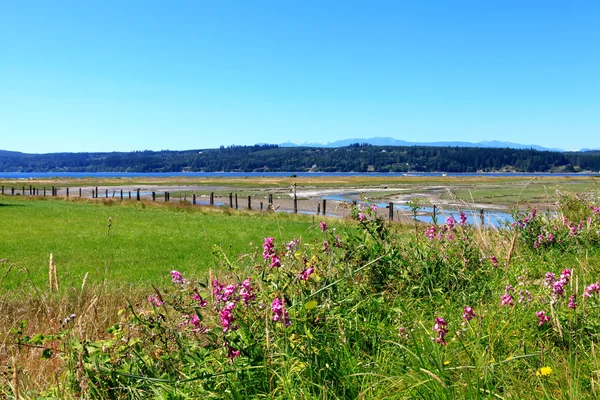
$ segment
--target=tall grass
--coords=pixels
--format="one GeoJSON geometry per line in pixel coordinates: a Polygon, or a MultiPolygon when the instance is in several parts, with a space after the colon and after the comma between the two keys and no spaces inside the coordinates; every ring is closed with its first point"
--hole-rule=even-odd
{"type": "Polygon", "coordinates": [[[15,396],[17,386],[22,396],[46,396],[68,398],[230,398],[316,399],[491,398],[595,398],[600,371],[597,344],[600,333],[598,274],[600,270],[600,205],[596,196],[564,197],[560,215],[532,211],[515,215],[516,223],[504,230],[469,227],[449,217],[442,226],[419,226],[412,236],[379,219],[373,209],[363,203],[352,211],[356,224],[320,223],[318,236],[298,241],[264,238],[263,248],[236,259],[223,249],[214,249],[220,262],[207,272],[190,270],[183,274],[167,266],[151,291],[131,297],[127,305],[108,304],[115,301],[107,287],[71,289],[71,294],[39,293],[26,301],[39,301],[37,315],[22,313],[35,321],[34,325],[18,326],[4,338],[4,347],[19,372],[5,371],[3,389],[6,397],[15,396]],[[53,303],[64,326],[54,333],[48,309],[53,303]],[[71,321],[64,322],[76,303],[86,310],[71,321]],[[93,308],[100,303],[107,305],[102,317],[94,317],[93,308]]]}

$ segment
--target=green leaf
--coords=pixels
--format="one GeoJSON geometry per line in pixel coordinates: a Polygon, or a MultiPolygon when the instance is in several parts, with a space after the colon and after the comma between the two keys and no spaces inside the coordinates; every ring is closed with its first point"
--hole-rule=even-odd
{"type": "Polygon", "coordinates": [[[42,351],[41,358],[45,360],[46,359],[50,359],[53,355],[52,349],[46,348],[42,351]]]}
{"type": "Polygon", "coordinates": [[[307,302],[304,306],[306,310],[311,310],[317,307],[318,306],[318,302],[314,300],[307,302]]]}

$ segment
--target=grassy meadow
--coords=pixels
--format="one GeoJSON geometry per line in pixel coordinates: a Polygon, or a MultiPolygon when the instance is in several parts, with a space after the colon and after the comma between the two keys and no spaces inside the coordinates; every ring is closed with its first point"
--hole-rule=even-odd
{"type": "Polygon", "coordinates": [[[199,273],[220,267],[220,261],[213,253],[214,246],[219,246],[225,254],[233,259],[256,249],[265,235],[275,235],[280,240],[302,237],[310,241],[315,231],[310,218],[279,213],[275,214],[238,212],[224,208],[207,209],[176,204],[166,206],[161,203],[71,200],[54,199],[36,200],[18,197],[2,197],[0,201],[0,219],[2,226],[0,233],[0,258],[5,259],[3,278],[0,282],[0,290],[16,294],[29,292],[31,285],[42,286],[46,285],[49,254],[53,252],[55,262],[60,269],[63,283],[67,286],[80,286],[84,277],[88,273],[88,284],[95,284],[107,280],[109,285],[140,287],[156,280],[168,269],[178,269],[186,273],[199,273]]]}
{"type": "Polygon", "coordinates": [[[515,213],[515,224],[504,229],[464,225],[463,215],[439,221],[440,225],[400,225],[382,220],[374,206],[362,202],[350,210],[350,220],[330,219],[322,221],[308,216],[235,211],[224,208],[193,208],[183,204],[52,199],[0,198],[2,275],[0,305],[0,394],[8,398],[222,399],[597,399],[600,376],[600,196],[588,187],[577,195],[557,193],[557,214],[533,208],[515,213]],[[54,264],[48,264],[48,253],[54,253],[54,264]]]}

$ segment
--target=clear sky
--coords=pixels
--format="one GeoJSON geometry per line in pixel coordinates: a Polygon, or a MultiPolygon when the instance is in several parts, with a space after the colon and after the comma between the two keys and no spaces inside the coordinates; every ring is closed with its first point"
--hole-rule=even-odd
{"type": "Polygon", "coordinates": [[[268,1],[124,1],[21,1],[4,1],[0,6],[0,149],[30,152],[192,149],[234,144],[297,142],[324,142],[357,137],[387,136],[410,141],[458,140],[463,141],[499,140],[569,149],[600,146],[600,1],[561,0],[335,1],[284,0],[268,1]]]}

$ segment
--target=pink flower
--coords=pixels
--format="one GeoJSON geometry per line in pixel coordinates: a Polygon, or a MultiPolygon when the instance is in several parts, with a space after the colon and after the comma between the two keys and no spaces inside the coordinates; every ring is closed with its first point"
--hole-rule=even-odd
{"type": "Polygon", "coordinates": [[[158,307],[164,304],[163,302],[157,295],[153,294],[148,297],[148,302],[150,302],[153,306],[158,307]]]}
{"type": "Polygon", "coordinates": [[[434,226],[429,226],[425,231],[425,236],[430,239],[428,240],[432,240],[435,238],[436,234],[436,227],[434,226]]]}
{"type": "Polygon", "coordinates": [[[453,217],[451,216],[449,216],[446,221],[446,224],[451,231],[455,226],[455,221],[453,217]]]}
{"type": "Polygon", "coordinates": [[[271,262],[270,267],[273,268],[277,268],[281,266],[280,260],[274,253],[271,257],[271,262]]]}
{"type": "Polygon", "coordinates": [[[575,309],[577,308],[577,303],[575,299],[575,295],[571,295],[569,298],[568,308],[575,309]]]}
{"type": "Polygon", "coordinates": [[[371,210],[374,212],[376,212],[378,210],[378,206],[374,204],[374,205],[371,206],[371,210]]]}
{"type": "Polygon", "coordinates": [[[207,301],[201,297],[199,293],[198,292],[194,292],[192,296],[192,299],[198,302],[198,304],[200,307],[204,307],[207,305],[207,301]]]}
{"type": "Polygon", "coordinates": [[[247,279],[243,281],[241,285],[242,287],[239,291],[239,293],[245,305],[248,306],[250,302],[254,300],[255,298],[251,284],[251,279],[249,276],[247,279]]]}
{"type": "Polygon", "coordinates": [[[473,318],[477,316],[477,314],[475,314],[473,309],[469,306],[468,306],[464,308],[463,318],[467,321],[469,321],[473,319],[473,318]]]}
{"type": "Polygon", "coordinates": [[[545,311],[537,311],[536,314],[538,318],[538,327],[540,327],[545,323],[549,325],[550,327],[550,317],[546,315],[545,316],[545,311]]]}
{"type": "Polygon", "coordinates": [[[314,268],[312,267],[309,268],[303,271],[300,275],[300,279],[305,281],[308,280],[309,276],[314,272],[314,268]]]}
{"type": "Polygon", "coordinates": [[[287,310],[285,310],[284,305],[282,300],[276,297],[271,304],[272,313],[274,314],[272,318],[273,321],[280,321],[285,324],[286,327],[291,325],[288,314],[287,310]]]}
{"type": "Polygon", "coordinates": [[[328,241],[324,241],[323,244],[323,251],[326,253],[330,252],[329,251],[329,245],[328,241]]]}
{"type": "Polygon", "coordinates": [[[266,260],[270,257],[275,254],[274,247],[274,238],[270,237],[271,238],[266,238],[264,239],[263,248],[263,258],[266,260]]]}
{"type": "Polygon", "coordinates": [[[511,305],[512,306],[514,304],[512,295],[510,293],[515,291],[513,287],[510,285],[506,285],[505,291],[505,295],[501,296],[501,306],[511,305]]]}
{"type": "Polygon", "coordinates": [[[441,345],[446,345],[447,343],[445,341],[445,337],[448,332],[446,328],[448,324],[447,323],[443,318],[438,318],[436,317],[434,326],[433,327],[434,332],[436,332],[437,336],[435,339],[437,343],[441,345]]]}
{"type": "Polygon", "coordinates": [[[319,224],[319,226],[322,232],[325,232],[327,229],[327,224],[323,221],[322,220],[319,224]]]}
{"type": "Polygon", "coordinates": [[[235,330],[238,328],[230,325],[237,319],[233,316],[232,311],[236,304],[235,302],[228,302],[225,307],[221,310],[219,314],[224,334],[230,330],[235,330]]]}
{"type": "Polygon", "coordinates": [[[584,291],[583,297],[587,297],[590,298],[592,297],[592,293],[598,293],[600,290],[600,286],[597,281],[596,283],[590,284],[584,291]]]}
{"type": "Polygon", "coordinates": [[[182,284],[184,283],[182,276],[180,272],[175,270],[173,270],[170,272],[172,280],[173,283],[182,284]]]}
{"type": "Polygon", "coordinates": [[[231,364],[233,364],[234,359],[239,357],[241,353],[240,350],[231,347],[227,341],[225,341],[224,344],[227,350],[227,354],[226,356],[230,361],[231,364]]]}
{"type": "Polygon", "coordinates": [[[358,213],[358,218],[360,222],[361,222],[365,220],[365,215],[362,213],[358,213]]]}
{"type": "Polygon", "coordinates": [[[467,218],[464,212],[461,211],[459,215],[460,220],[459,224],[461,225],[465,225],[467,221],[467,218]]]}
{"type": "Polygon", "coordinates": [[[295,239],[286,244],[286,250],[289,252],[294,250],[297,248],[300,241],[297,239],[295,239]]]}
{"type": "Polygon", "coordinates": [[[496,257],[494,256],[490,256],[490,261],[491,259],[492,264],[494,267],[498,267],[499,263],[496,257]]]}

